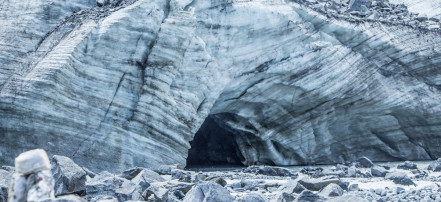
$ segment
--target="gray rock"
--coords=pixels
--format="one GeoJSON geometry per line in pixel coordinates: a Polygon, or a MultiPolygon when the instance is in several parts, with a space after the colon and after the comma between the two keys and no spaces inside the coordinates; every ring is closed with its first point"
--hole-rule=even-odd
{"type": "Polygon", "coordinates": [[[172,174],[172,170],[177,169],[178,169],[178,164],[174,164],[172,165],[160,165],[155,171],[160,174],[163,175],[170,175],[172,174]]]}
{"type": "Polygon", "coordinates": [[[94,171],[91,171],[85,167],[82,167],[82,169],[86,172],[87,176],[91,177],[92,178],[96,176],[96,173],[92,172],[94,171]]]}
{"type": "Polygon", "coordinates": [[[95,197],[91,199],[90,198],[90,202],[119,202],[119,201],[116,197],[112,196],[100,195],[95,197]]]}
{"type": "Polygon", "coordinates": [[[27,192],[26,201],[37,201],[50,200],[55,198],[54,193],[54,182],[51,171],[49,170],[44,170],[33,173],[26,177],[26,188],[27,192]]]}
{"type": "Polygon", "coordinates": [[[349,11],[362,11],[363,6],[364,7],[367,8],[371,6],[372,2],[372,0],[351,0],[349,4],[349,11]]]}
{"type": "Polygon", "coordinates": [[[227,183],[222,177],[212,177],[205,179],[208,181],[212,181],[216,183],[217,183],[223,187],[224,187],[228,184],[227,183]]]}
{"type": "Polygon", "coordinates": [[[209,182],[203,182],[193,187],[187,194],[183,200],[183,202],[207,201],[225,202],[229,202],[234,201],[234,197],[232,197],[228,191],[228,190],[216,183],[208,181],[209,182]]]}
{"type": "Polygon", "coordinates": [[[10,187],[12,177],[14,172],[12,171],[1,169],[0,170],[0,201],[8,201],[8,195],[9,185],[10,187]]]}
{"type": "Polygon", "coordinates": [[[441,172],[441,158],[438,159],[430,164],[427,169],[435,172],[441,172]]]}
{"type": "Polygon", "coordinates": [[[332,183],[328,185],[325,188],[320,191],[320,195],[327,197],[331,197],[342,196],[344,192],[344,191],[339,185],[332,183]]]}
{"type": "Polygon", "coordinates": [[[357,171],[358,171],[356,167],[354,165],[350,167],[349,167],[347,172],[347,176],[350,177],[356,177],[357,171]]]}
{"type": "Polygon", "coordinates": [[[350,184],[348,190],[351,191],[359,191],[360,189],[359,190],[359,185],[357,184],[350,184]]]}
{"type": "Polygon", "coordinates": [[[279,167],[267,166],[249,166],[249,167],[243,170],[243,172],[248,173],[252,173],[265,175],[272,176],[287,176],[296,178],[298,175],[298,174],[289,169],[279,167]]]}
{"type": "Polygon", "coordinates": [[[296,198],[296,196],[294,194],[290,193],[282,192],[279,197],[278,200],[278,201],[283,202],[293,202],[296,198]]]}
{"type": "Polygon", "coordinates": [[[183,182],[192,182],[192,172],[188,171],[184,171],[179,169],[174,169],[171,171],[172,179],[176,179],[183,182]]]}
{"type": "Polygon", "coordinates": [[[166,201],[168,200],[169,190],[161,183],[152,183],[144,192],[142,195],[145,200],[153,202],[159,202],[166,201]]]}
{"type": "Polygon", "coordinates": [[[402,194],[400,193],[405,192],[405,189],[401,187],[396,187],[396,194],[402,194]]]}
{"type": "Polygon", "coordinates": [[[114,197],[120,201],[133,200],[141,200],[143,199],[140,192],[140,186],[124,178],[121,178],[105,171],[100,173],[89,181],[89,179],[86,183],[86,191],[87,199],[91,200],[98,197],[107,196],[114,197]]]}
{"type": "Polygon", "coordinates": [[[15,172],[19,173],[20,174],[26,175],[40,171],[46,170],[50,170],[50,162],[46,152],[44,150],[40,149],[34,149],[36,150],[31,150],[20,154],[15,160],[15,172]]]}
{"type": "Polygon", "coordinates": [[[234,202],[266,202],[266,201],[262,196],[262,195],[254,193],[249,193],[251,194],[246,194],[240,197],[236,198],[234,202]]]}
{"type": "Polygon", "coordinates": [[[86,184],[86,172],[79,166],[73,162],[70,158],[62,156],[54,155],[52,159],[52,164],[51,169],[55,182],[55,196],[61,195],[72,194],[72,193],[83,194],[86,189],[85,182],[86,184]]]}
{"type": "Polygon", "coordinates": [[[359,162],[360,167],[365,168],[370,168],[374,166],[374,165],[370,159],[366,157],[362,157],[358,159],[358,164],[359,162]]]}
{"type": "Polygon", "coordinates": [[[6,201],[15,202],[25,202],[27,199],[27,192],[26,181],[26,177],[20,174],[15,174],[17,173],[13,174],[11,181],[11,186],[9,187],[8,194],[8,200],[6,201]]]}
{"type": "Polygon", "coordinates": [[[87,202],[87,200],[77,195],[65,195],[61,196],[55,198],[57,199],[53,199],[46,201],[43,202],[87,202]]]}
{"type": "Polygon", "coordinates": [[[416,164],[412,162],[408,161],[405,162],[397,166],[398,169],[410,170],[414,169],[418,169],[416,164]]]}
{"type": "Polygon", "coordinates": [[[388,172],[385,168],[379,166],[375,166],[371,168],[371,172],[372,176],[377,177],[385,177],[388,172]]]}
{"type": "Polygon", "coordinates": [[[397,171],[398,172],[394,172],[388,173],[385,177],[385,179],[391,180],[396,184],[411,186],[409,185],[415,185],[416,187],[416,184],[408,177],[406,173],[397,171]]]}
{"type": "Polygon", "coordinates": [[[151,183],[156,182],[163,182],[166,180],[163,178],[157,173],[151,170],[147,169],[142,169],[131,181],[137,185],[139,185],[141,189],[141,193],[142,193],[149,187],[151,183]]]}
{"type": "Polygon", "coordinates": [[[300,192],[302,193],[298,196],[297,201],[302,202],[313,202],[324,201],[324,198],[318,195],[311,191],[307,190],[306,190],[302,192],[300,192]]]}
{"type": "Polygon", "coordinates": [[[361,196],[353,194],[345,194],[345,195],[338,197],[333,198],[325,201],[330,202],[347,202],[351,201],[358,202],[366,202],[370,201],[366,199],[361,197],[361,196]]]}
{"type": "Polygon", "coordinates": [[[341,183],[340,179],[336,178],[323,177],[321,178],[316,179],[306,178],[300,179],[298,182],[306,188],[306,189],[314,191],[318,191],[332,183],[338,184],[341,183]]]}

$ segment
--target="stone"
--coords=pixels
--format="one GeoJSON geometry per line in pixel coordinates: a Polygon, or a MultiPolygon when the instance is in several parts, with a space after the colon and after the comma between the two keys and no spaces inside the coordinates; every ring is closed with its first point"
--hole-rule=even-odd
{"type": "Polygon", "coordinates": [[[242,196],[235,199],[234,202],[266,202],[266,201],[262,196],[262,195],[254,193],[249,193],[251,194],[246,194],[242,196]]]}
{"type": "Polygon", "coordinates": [[[356,177],[357,171],[358,171],[356,167],[354,165],[350,167],[349,167],[347,172],[347,176],[350,177],[356,177]]]}
{"type": "Polygon", "coordinates": [[[287,176],[296,178],[299,175],[291,170],[285,168],[269,166],[250,166],[243,170],[243,172],[248,173],[252,173],[265,175],[272,176],[287,176]]]}
{"type": "Polygon", "coordinates": [[[217,183],[223,187],[224,187],[228,184],[227,183],[222,177],[212,177],[205,179],[208,181],[212,181],[216,183],[217,183]]]}
{"type": "Polygon", "coordinates": [[[396,194],[402,194],[400,193],[405,192],[405,189],[401,187],[396,187],[396,194]]]}
{"type": "Polygon", "coordinates": [[[395,184],[406,185],[408,186],[413,185],[417,186],[416,185],[407,175],[407,174],[403,172],[398,172],[392,172],[388,173],[385,177],[385,179],[392,180],[395,184]]]}
{"type": "Polygon", "coordinates": [[[139,191],[142,193],[149,187],[151,183],[156,182],[163,182],[166,180],[163,178],[157,173],[151,170],[147,169],[143,169],[132,179],[130,180],[134,183],[140,186],[141,190],[139,191]]]}
{"type": "Polygon", "coordinates": [[[192,180],[192,172],[188,171],[184,171],[179,169],[174,169],[171,171],[172,179],[176,179],[183,182],[191,182],[192,180]]]}
{"type": "MultiPolygon", "coordinates": [[[[87,200],[77,195],[69,194],[71,195],[65,195],[56,197],[55,199],[50,199],[52,200],[46,202],[50,202],[87,202],[87,200]]],[[[43,201],[45,202],[47,201],[43,201]]]]}
{"type": "Polygon", "coordinates": [[[121,178],[108,172],[104,171],[96,176],[90,180],[86,181],[86,194],[88,201],[98,197],[104,196],[108,196],[116,198],[120,201],[133,200],[142,200],[143,198],[141,195],[139,185],[136,184],[124,178],[121,178]]]}
{"type": "Polygon", "coordinates": [[[11,180],[11,186],[9,187],[8,194],[8,200],[6,201],[15,202],[22,202],[27,200],[27,194],[26,181],[26,177],[22,175],[14,173],[11,180]]]}
{"type": "Polygon", "coordinates": [[[288,193],[284,192],[280,194],[278,200],[278,201],[283,202],[293,202],[296,198],[296,196],[294,194],[290,193],[288,193]]]}
{"type": "Polygon", "coordinates": [[[26,177],[26,188],[27,192],[26,201],[39,201],[50,200],[55,198],[54,191],[54,180],[52,174],[50,170],[42,170],[37,172],[33,173],[26,177]]]}
{"type": "Polygon", "coordinates": [[[51,169],[55,183],[54,187],[56,196],[70,194],[74,193],[82,195],[86,190],[86,177],[87,173],[79,166],[73,162],[70,158],[62,156],[54,155],[52,158],[52,163],[51,169]]]}
{"type": "Polygon", "coordinates": [[[345,195],[338,197],[332,198],[328,200],[325,201],[330,202],[340,202],[344,201],[346,202],[346,201],[350,202],[348,201],[364,202],[368,202],[369,200],[358,195],[352,194],[345,194],[345,195]]]}
{"type": "Polygon", "coordinates": [[[367,10],[367,7],[370,7],[372,3],[372,0],[351,0],[349,4],[349,11],[362,11],[362,9],[364,6],[367,10]]]}
{"type": "Polygon", "coordinates": [[[322,177],[322,178],[315,179],[307,178],[300,179],[298,182],[299,183],[305,187],[306,189],[314,191],[318,191],[332,183],[339,184],[341,181],[337,178],[322,177]]]}
{"type": "Polygon", "coordinates": [[[332,183],[328,185],[325,188],[320,191],[320,195],[327,197],[331,197],[342,196],[344,192],[344,191],[339,185],[332,183]]]}
{"type": "Polygon", "coordinates": [[[46,170],[50,170],[51,166],[50,167],[50,162],[46,152],[44,150],[40,149],[34,149],[36,150],[31,150],[20,154],[15,160],[15,172],[19,173],[20,174],[26,175],[40,171],[46,170]]]}
{"type": "Polygon", "coordinates": [[[358,159],[358,164],[359,162],[360,167],[365,168],[370,168],[374,166],[374,165],[370,159],[366,157],[362,157],[358,159]]]}
{"type": "Polygon", "coordinates": [[[377,177],[385,177],[388,172],[385,168],[379,166],[375,166],[371,168],[371,172],[372,176],[377,177]]]}
{"type": "Polygon", "coordinates": [[[178,164],[174,164],[172,165],[160,165],[155,171],[160,174],[163,175],[170,175],[172,174],[172,170],[174,169],[178,169],[178,164]]]}
{"type": "Polygon", "coordinates": [[[96,173],[95,173],[87,168],[86,167],[82,167],[82,169],[86,172],[87,176],[91,177],[92,178],[96,176],[96,173]]]}
{"type": "Polygon", "coordinates": [[[441,172],[441,158],[438,159],[430,164],[427,169],[435,172],[441,172]]]}
{"type": "Polygon", "coordinates": [[[397,166],[398,169],[410,170],[414,169],[418,169],[416,164],[412,162],[408,161],[405,162],[397,166]]]}
{"type": "Polygon", "coordinates": [[[208,181],[209,182],[203,182],[193,187],[187,194],[183,200],[183,202],[205,201],[206,201],[229,202],[234,201],[234,197],[232,197],[228,190],[223,187],[217,183],[208,181]]]}
{"type": "Polygon", "coordinates": [[[320,196],[309,190],[304,190],[306,191],[301,192],[297,199],[297,201],[311,202],[324,201],[324,198],[320,196]]]}
{"type": "Polygon", "coordinates": [[[360,189],[359,190],[359,185],[357,184],[350,184],[348,190],[351,191],[359,191],[360,189]]]}
{"type": "Polygon", "coordinates": [[[14,173],[14,171],[6,170],[2,168],[1,170],[0,168],[0,201],[8,201],[8,192],[12,177],[14,173]]]}
{"type": "Polygon", "coordinates": [[[152,183],[144,192],[142,195],[145,200],[150,201],[155,201],[159,202],[163,201],[167,201],[169,193],[169,191],[167,188],[166,189],[162,183],[152,183]]]}

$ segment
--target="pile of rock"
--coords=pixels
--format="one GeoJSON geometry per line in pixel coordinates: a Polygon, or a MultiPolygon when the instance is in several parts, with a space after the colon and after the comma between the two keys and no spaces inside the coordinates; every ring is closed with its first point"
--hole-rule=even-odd
{"type": "Polygon", "coordinates": [[[330,168],[310,167],[304,168],[297,172],[287,168],[268,166],[251,166],[247,168],[228,172],[197,172],[178,169],[176,165],[162,165],[155,171],[140,167],[131,168],[117,175],[106,171],[96,174],[78,165],[67,157],[54,155],[51,160],[51,164],[45,151],[38,149],[26,152],[18,156],[15,161],[15,168],[6,166],[0,168],[0,201],[12,201],[16,202],[33,201],[58,202],[91,201],[150,201],[154,202],[165,201],[183,201],[187,202],[208,201],[229,201],[242,202],[255,201],[259,202],[272,201],[356,201],[365,199],[372,201],[423,200],[421,201],[441,200],[440,187],[435,184],[415,190],[410,188],[416,185],[413,179],[429,181],[439,181],[439,178],[433,179],[426,173],[439,172],[441,167],[441,158],[430,164],[426,171],[420,170],[416,164],[411,162],[405,162],[394,167],[376,165],[366,157],[362,157],[355,162],[348,162],[344,165],[337,165],[330,168]],[[382,181],[388,180],[393,182],[398,186],[394,188],[380,187],[373,189],[363,189],[356,182],[356,178],[362,178],[360,182],[375,179],[382,181]]]}
{"type": "Polygon", "coordinates": [[[339,19],[343,19],[354,22],[358,22],[369,21],[411,26],[411,27],[429,30],[440,30],[441,24],[439,18],[428,18],[427,15],[420,15],[416,13],[409,12],[406,5],[402,4],[393,4],[386,0],[292,0],[295,2],[307,6],[316,11],[325,14],[325,15],[339,19]]]}

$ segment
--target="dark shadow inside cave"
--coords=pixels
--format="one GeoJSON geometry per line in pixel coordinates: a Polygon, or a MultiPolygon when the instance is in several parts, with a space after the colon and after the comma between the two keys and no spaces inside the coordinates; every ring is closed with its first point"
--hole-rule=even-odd
{"type": "Polygon", "coordinates": [[[244,158],[239,150],[235,139],[234,134],[223,128],[210,116],[206,118],[206,119],[198,131],[195,135],[194,139],[190,142],[191,148],[188,153],[187,164],[187,168],[205,166],[243,166],[242,162],[244,158]]]}

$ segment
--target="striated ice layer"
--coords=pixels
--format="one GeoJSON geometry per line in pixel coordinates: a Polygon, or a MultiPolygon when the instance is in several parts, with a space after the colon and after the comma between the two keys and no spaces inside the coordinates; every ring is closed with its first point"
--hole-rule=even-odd
{"type": "Polygon", "coordinates": [[[97,170],[121,170],[134,166],[155,167],[162,164],[178,164],[185,167],[190,142],[204,121],[208,116],[228,133],[214,131],[213,134],[232,134],[244,164],[264,163],[282,165],[291,165],[313,163],[332,163],[355,159],[362,155],[378,161],[403,159],[420,160],[440,157],[441,133],[441,46],[441,33],[437,31],[422,31],[404,26],[375,22],[354,23],[329,18],[298,4],[281,0],[233,1],[144,0],[124,1],[118,6],[95,7],[95,2],[78,2],[52,1],[36,1],[22,8],[8,1],[0,3],[0,32],[0,72],[0,164],[11,164],[14,157],[23,151],[33,148],[44,148],[51,154],[68,156],[81,165],[97,170]],[[45,15],[40,3],[60,12],[49,17],[52,23],[43,20],[45,15]],[[19,15],[24,18],[14,22],[14,15],[19,15]]]}

